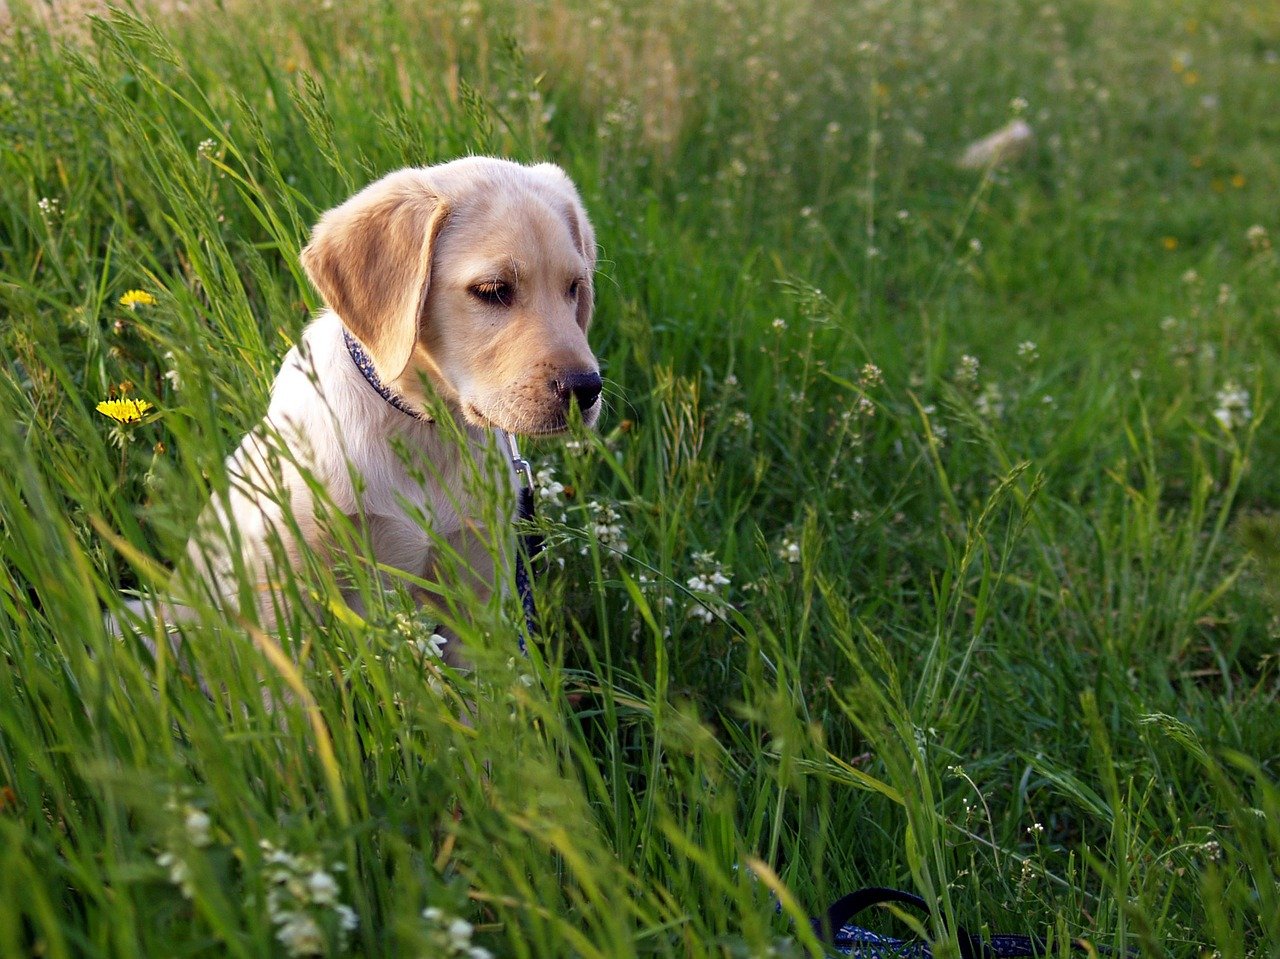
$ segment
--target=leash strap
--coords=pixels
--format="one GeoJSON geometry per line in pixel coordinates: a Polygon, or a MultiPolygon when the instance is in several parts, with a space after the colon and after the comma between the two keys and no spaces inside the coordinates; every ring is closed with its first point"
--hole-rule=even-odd
{"type": "Polygon", "coordinates": [[[516,589],[521,603],[525,622],[525,631],[518,635],[519,648],[522,655],[527,654],[527,640],[539,634],[536,605],[532,585],[530,566],[533,559],[541,553],[545,545],[544,539],[541,534],[530,531],[530,525],[536,517],[536,498],[533,474],[530,464],[521,455],[514,436],[505,431],[499,431],[506,444],[512,464],[521,482],[517,495],[517,516],[521,531],[518,536],[515,570],[516,589]]]}
{"type": "MultiPolygon", "coordinates": [[[[841,897],[819,918],[812,920],[816,934],[841,954],[859,959],[932,959],[933,954],[928,944],[914,939],[901,939],[882,935],[856,925],[852,921],[858,914],[873,906],[890,903],[909,906],[928,913],[928,906],[921,897],[899,890],[880,887],[869,887],[841,897]]],[[[961,927],[956,930],[962,959],[1015,959],[1019,957],[1041,957],[1047,955],[1047,943],[1037,936],[1000,934],[984,940],[961,927]]],[[[1084,945],[1077,941],[1072,946],[1083,951],[1084,945]]]]}

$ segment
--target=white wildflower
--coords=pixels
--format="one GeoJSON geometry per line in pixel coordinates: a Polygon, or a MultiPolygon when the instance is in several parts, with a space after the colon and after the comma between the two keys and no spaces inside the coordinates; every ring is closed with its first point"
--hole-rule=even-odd
{"type": "Polygon", "coordinates": [[[701,552],[693,554],[693,559],[698,572],[686,581],[686,587],[694,595],[695,599],[688,608],[688,616],[708,624],[714,622],[729,606],[722,594],[723,588],[731,585],[731,578],[710,552],[701,552]]]}
{"type": "Polygon", "coordinates": [[[555,469],[549,465],[538,469],[535,478],[535,485],[538,492],[539,499],[548,506],[563,507],[563,496],[565,492],[565,485],[555,480],[555,469]]]}
{"type": "Polygon", "coordinates": [[[37,205],[42,217],[47,224],[51,223],[61,215],[61,201],[57,198],[43,197],[39,200],[37,205]]]}
{"type": "Polygon", "coordinates": [[[429,927],[427,937],[431,950],[432,959],[451,959],[492,959],[492,953],[487,949],[472,944],[474,929],[472,924],[461,918],[451,916],[437,907],[429,907],[421,913],[429,927]]]}
{"type": "Polygon", "coordinates": [[[1037,343],[1027,340],[1020,343],[1017,348],[1017,355],[1020,360],[1028,364],[1036,362],[1039,358],[1037,343]]]}
{"type": "Polygon", "coordinates": [[[182,895],[188,899],[192,899],[194,895],[194,887],[191,880],[191,874],[189,864],[181,856],[171,851],[165,851],[156,857],[156,863],[167,871],[171,883],[178,887],[182,895]]]}
{"type": "Polygon", "coordinates": [[[285,948],[288,954],[295,957],[323,955],[326,951],[324,934],[314,917],[305,912],[286,911],[278,913],[273,919],[277,924],[276,938],[285,948]]]}
{"type": "Polygon", "coordinates": [[[1271,244],[1268,232],[1265,227],[1260,224],[1254,224],[1246,230],[1245,237],[1250,249],[1256,252],[1266,252],[1271,248],[1271,244]]]}
{"type": "Polygon", "coordinates": [[[1214,411],[1213,416],[1223,428],[1229,431],[1246,425],[1252,420],[1249,391],[1233,381],[1228,381],[1216,394],[1217,407],[1214,411]]]}
{"type": "Polygon", "coordinates": [[[313,856],[292,854],[263,839],[260,843],[266,868],[265,877],[270,885],[267,896],[267,906],[270,920],[276,927],[276,937],[291,957],[323,955],[334,946],[339,950],[345,948],[349,934],[358,926],[358,917],[352,908],[338,901],[339,887],[332,873],[342,868],[336,864],[327,869],[313,856]],[[319,918],[326,910],[331,911],[338,921],[337,943],[330,943],[319,918]]]}
{"type": "Polygon", "coordinates": [[[772,328],[781,332],[787,328],[787,322],[781,317],[775,317],[772,322],[772,328]]]}
{"type": "Polygon", "coordinates": [[[442,660],[445,648],[448,643],[448,639],[436,631],[425,638],[419,636],[408,640],[415,652],[421,657],[425,659],[442,660]]]}
{"type": "MultiPolygon", "coordinates": [[[[620,553],[626,553],[629,549],[624,530],[620,522],[621,517],[613,505],[593,500],[587,503],[590,518],[589,529],[601,546],[620,553]]],[[[585,555],[590,549],[585,546],[579,551],[585,555]]]]}
{"type": "Polygon", "coordinates": [[[980,366],[979,360],[971,355],[965,354],[960,357],[959,364],[954,374],[954,378],[959,385],[970,387],[976,385],[980,366]]]}
{"type": "Polygon", "coordinates": [[[185,806],[184,826],[189,841],[195,848],[202,848],[208,846],[211,841],[210,835],[211,819],[207,814],[193,806],[185,806]]]}
{"type": "Polygon", "coordinates": [[[164,357],[170,368],[163,374],[163,378],[170,383],[171,387],[176,391],[181,390],[181,381],[174,352],[170,350],[165,352],[164,357]]]}
{"type": "Polygon", "coordinates": [[[799,563],[801,559],[801,549],[799,544],[790,538],[784,540],[777,554],[779,558],[784,560],[789,563],[799,563]]]}
{"type": "Polygon", "coordinates": [[[980,394],[975,401],[975,408],[980,415],[988,419],[1002,417],[1005,408],[1002,392],[998,384],[992,382],[986,384],[980,394]]]}
{"type": "Polygon", "coordinates": [[[331,874],[321,869],[316,869],[307,879],[307,888],[313,902],[320,905],[332,905],[336,900],[339,889],[336,881],[331,874]]]}

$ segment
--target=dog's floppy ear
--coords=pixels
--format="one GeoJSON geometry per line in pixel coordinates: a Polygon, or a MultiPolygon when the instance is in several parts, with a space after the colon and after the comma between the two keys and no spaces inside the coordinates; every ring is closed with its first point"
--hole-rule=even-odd
{"type": "Polygon", "coordinates": [[[432,191],[419,170],[403,170],[381,179],[324,215],[313,230],[311,240],[301,254],[301,262],[313,284],[344,324],[366,347],[383,382],[393,382],[405,369],[411,356],[429,284],[434,243],[447,217],[446,205],[432,191]]]}
{"type": "Polygon", "coordinates": [[[595,235],[575,185],[560,167],[551,163],[541,163],[534,167],[561,195],[563,212],[577,248],[586,261],[586,286],[579,294],[576,318],[579,326],[585,331],[590,324],[594,300],[594,273],[597,261],[597,252],[595,235]]]}

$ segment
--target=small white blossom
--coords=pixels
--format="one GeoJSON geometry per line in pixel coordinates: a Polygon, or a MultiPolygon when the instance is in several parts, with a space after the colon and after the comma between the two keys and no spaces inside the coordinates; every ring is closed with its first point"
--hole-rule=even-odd
{"type": "Polygon", "coordinates": [[[441,660],[448,641],[446,637],[437,632],[433,632],[428,638],[416,637],[409,641],[418,655],[427,659],[441,660]]]}
{"type": "Polygon", "coordinates": [[[46,223],[51,223],[61,215],[61,201],[57,198],[43,197],[39,200],[37,205],[42,217],[46,223]]]}
{"type": "MultiPolygon", "coordinates": [[[[627,553],[629,549],[624,530],[620,523],[621,517],[613,505],[593,500],[587,503],[587,508],[590,514],[589,530],[601,545],[619,553],[627,553]]],[[[589,552],[589,547],[583,546],[580,551],[584,555],[589,552]]]]}
{"type": "Polygon", "coordinates": [[[727,602],[721,594],[723,588],[731,585],[731,578],[710,552],[700,552],[693,555],[693,560],[698,572],[686,580],[686,587],[696,597],[687,610],[687,615],[708,624],[714,622],[728,606],[727,602]]]}
{"type": "Polygon", "coordinates": [[[486,959],[492,959],[492,953],[487,949],[472,944],[474,929],[472,924],[461,918],[451,916],[437,907],[428,907],[422,911],[422,917],[428,925],[427,938],[432,950],[429,954],[432,959],[486,959]]]}
{"type": "Polygon", "coordinates": [[[156,857],[157,864],[167,870],[170,882],[176,886],[185,898],[192,899],[194,895],[194,888],[191,881],[191,875],[189,865],[182,857],[171,851],[165,851],[156,857]]]}
{"type": "Polygon", "coordinates": [[[772,322],[772,328],[781,332],[787,328],[787,322],[781,317],[775,317],[772,322]]]}
{"type": "Polygon", "coordinates": [[[171,387],[176,391],[181,389],[181,381],[179,372],[177,368],[177,363],[175,355],[173,351],[166,351],[164,358],[167,362],[170,368],[163,374],[163,378],[170,383],[171,387]]]}
{"type": "Polygon", "coordinates": [[[263,872],[269,884],[267,907],[271,921],[276,927],[276,938],[284,946],[288,956],[299,957],[323,955],[334,945],[339,950],[345,949],[349,935],[358,925],[358,916],[350,907],[338,901],[339,886],[331,872],[341,870],[340,864],[327,869],[313,856],[291,854],[264,839],[260,843],[264,863],[268,868],[263,872]],[[338,920],[337,943],[330,943],[318,918],[326,910],[331,911],[338,920]]]}
{"type": "Polygon", "coordinates": [[[211,819],[207,814],[193,806],[188,805],[185,809],[184,824],[188,839],[192,845],[198,848],[203,848],[210,844],[210,835],[211,819]]]}
{"type": "Polygon", "coordinates": [[[1251,421],[1253,413],[1251,409],[1249,392],[1234,381],[1229,381],[1216,393],[1217,407],[1214,411],[1213,416],[1223,428],[1229,431],[1246,425],[1251,421]]]}
{"type": "Polygon", "coordinates": [[[551,506],[562,506],[565,489],[563,484],[555,480],[555,471],[553,467],[547,466],[539,469],[535,475],[536,486],[540,500],[551,506]]]}
{"type": "Polygon", "coordinates": [[[305,912],[284,911],[273,917],[277,925],[276,938],[285,948],[290,956],[298,957],[323,955],[325,951],[325,938],[321,929],[314,917],[305,912]]]}
{"type": "Polygon", "coordinates": [[[954,377],[957,383],[963,386],[974,386],[977,382],[980,365],[978,358],[968,354],[961,355],[954,377]]]}
{"type": "Polygon", "coordinates": [[[975,401],[975,408],[980,415],[989,419],[998,418],[1003,415],[1005,407],[1002,392],[998,384],[993,382],[985,385],[982,391],[975,401]]]}
{"type": "Polygon", "coordinates": [[[1260,224],[1254,224],[1246,230],[1245,237],[1251,249],[1256,252],[1265,252],[1271,248],[1271,244],[1268,232],[1265,227],[1260,224]]]}
{"type": "Polygon", "coordinates": [[[1020,343],[1017,348],[1017,355],[1019,359],[1028,364],[1036,362],[1039,358],[1037,343],[1027,340],[1020,343]]]}
{"type": "Polygon", "coordinates": [[[784,560],[789,563],[799,563],[801,559],[801,549],[799,544],[790,538],[784,540],[778,551],[779,558],[784,560]]]}

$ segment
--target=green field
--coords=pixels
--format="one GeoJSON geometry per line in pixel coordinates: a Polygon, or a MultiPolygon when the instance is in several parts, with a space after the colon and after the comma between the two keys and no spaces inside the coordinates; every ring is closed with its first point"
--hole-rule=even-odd
{"type": "MultiPolygon", "coordinates": [[[[862,884],[913,889],[937,907],[923,929],[941,958],[960,954],[948,927],[1042,934],[1155,956],[1280,957],[1280,441],[1271,419],[1280,355],[1280,5],[1262,0],[824,0],[510,0],[163,4],[150,16],[10,2],[0,62],[0,956],[823,956],[805,917],[862,884]],[[595,343],[610,402],[597,433],[532,445],[552,551],[537,584],[547,627],[526,661],[515,652],[515,602],[460,617],[476,669],[444,673],[417,651],[433,626],[392,592],[364,620],[326,598],[324,569],[296,585],[316,597],[274,637],[213,608],[186,630],[186,665],[104,629],[126,592],[164,587],[203,502],[227,485],[222,460],[264,412],[272,374],[318,303],[297,258],[318,215],[385,171],[469,153],[558,161],[579,184],[599,238],[595,343]],[[1023,158],[983,172],[956,168],[966,144],[1018,117],[1036,132],[1023,158]],[[151,403],[144,422],[116,424],[94,408],[111,397],[151,403]]],[[[353,547],[346,575],[376,588],[367,560],[353,547]]]]}

